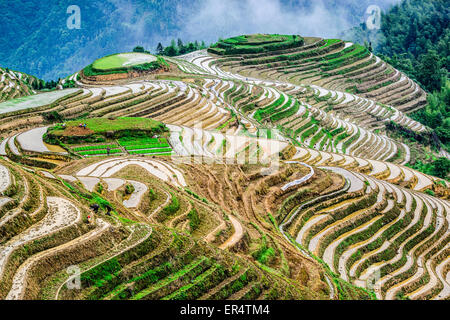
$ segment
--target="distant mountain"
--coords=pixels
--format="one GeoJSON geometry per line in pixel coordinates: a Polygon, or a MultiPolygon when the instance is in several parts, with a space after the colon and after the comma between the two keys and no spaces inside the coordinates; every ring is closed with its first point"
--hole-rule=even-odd
{"type": "Polygon", "coordinates": [[[313,0],[230,0],[225,2],[216,0],[163,0],[156,1],[136,0],[81,0],[75,1],[81,11],[81,29],[68,29],[66,23],[69,16],[66,9],[75,2],[66,0],[46,2],[38,0],[30,0],[25,2],[11,1],[0,1],[0,10],[2,14],[2,22],[0,42],[0,66],[20,70],[47,80],[66,76],[80,69],[94,60],[104,55],[131,50],[135,45],[141,45],[154,52],[159,41],[167,46],[172,38],[181,38],[186,41],[201,40],[211,43],[219,38],[244,33],[266,32],[293,33],[310,35],[335,36],[342,30],[359,23],[363,20],[367,6],[374,3],[385,9],[398,0],[325,0],[321,1],[313,0]]]}

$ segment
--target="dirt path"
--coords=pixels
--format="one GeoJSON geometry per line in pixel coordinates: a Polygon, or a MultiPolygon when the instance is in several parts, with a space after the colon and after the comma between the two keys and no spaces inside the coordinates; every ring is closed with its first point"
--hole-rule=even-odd
{"type": "Polygon", "coordinates": [[[230,215],[229,216],[230,220],[233,226],[235,231],[233,235],[218,248],[223,249],[225,249],[233,246],[241,240],[243,236],[244,232],[243,228],[241,224],[234,216],[230,215]]]}
{"type": "Polygon", "coordinates": [[[161,211],[164,207],[168,205],[169,201],[171,201],[172,197],[168,192],[164,191],[163,191],[166,195],[167,196],[166,201],[162,204],[149,215],[149,218],[152,219],[153,219],[154,216],[161,211]]]}
{"type": "Polygon", "coordinates": [[[0,193],[4,192],[10,185],[11,184],[11,180],[10,176],[9,171],[5,166],[1,165],[0,166],[0,193]]]}
{"type": "Polygon", "coordinates": [[[144,194],[147,192],[148,188],[146,185],[140,182],[129,180],[131,181],[128,181],[135,189],[128,200],[123,201],[123,205],[127,208],[137,208],[139,205],[144,194]]]}

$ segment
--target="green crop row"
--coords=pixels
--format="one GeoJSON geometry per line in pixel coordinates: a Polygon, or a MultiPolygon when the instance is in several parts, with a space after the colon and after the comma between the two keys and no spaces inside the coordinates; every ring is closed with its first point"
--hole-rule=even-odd
{"type": "Polygon", "coordinates": [[[281,111],[271,116],[271,118],[270,118],[272,122],[275,122],[281,119],[290,117],[297,113],[299,109],[299,103],[296,99],[294,106],[286,110],[281,111]]]}
{"type": "Polygon", "coordinates": [[[236,39],[230,40],[222,40],[215,44],[211,46],[208,50],[210,52],[221,55],[238,54],[247,54],[262,53],[272,51],[287,49],[304,45],[304,39],[301,37],[296,35],[282,36],[282,40],[278,39],[271,39],[266,41],[254,42],[242,42],[236,39]]]}
{"type": "Polygon", "coordinates": [[[130,137],[126,137],[128,138],[121,138],[119,141],[119,145],[126,147],[132,147],[137,146],[150,145],[155,146],[155,147],[168,145],[168,142],[166,138],[158,138],[160,139],[154,138],[150,138],[146,137],[142,138],[130,137]]]}
{"type": "Polygon", "coordinates": [[[76,152],[92,150],[100,150],[110,148],[112,149],[117,148],[117,145],[97,145],[95,146],[87,146],[72,148],[72,151],[76,152]]]}
{"type": "Polygon", "coordinates": [[[305,139],[310,136],[314,134],[318,131],[319,127],[316,125],[313,126],[304,132],[301,136],[301,140],[303,143],[305,139]]]}
{"type": "Polygon", "coordinates": [[[284,103],[285,99],[284,95],[280,95],[280,96],[276,101],[269,105],[261,109],[257,110],[255,114],[254,115],[255,120],[260,121],[264,118],[271,114],[276,108],[284,103]]]}
{"type": "Polygon", "coordinates": [[[170,145],[166,143],[167,144],[161,144],[157,143],[159,144],[151,144],[133,145],[129,145],[125,146],[126,151],[131,150],[140,150],[144,149],[161,148],[170,148],[170,145]]]}
{"type": "Polygon", "coordinates": [[[322,47],[289,55],[282,55],[263,58],[262,59],[246,60],[242,61],[241,64],[246,65],[254,65],[268,63],[274,63],[282,61],[286,61],[288,65],[290,65],[289,61],[294,61],[316,56],[318,56],[324,53],[328,52],[333,49],[333,46],[337,45],[341,42],[340,40],[330,39],[327,44],[322,47]]]}
{"type": "Polygon", "coordinates": [[[129,151],[130,154],[167,154],[172,152],[172,149],[170,148],[154,148],[156,149],[138,150],[129,151]]]}
{"type": "Polygon", "coordinates": [[[314,145],[325,135],[325,131],[323,128],[321,131],[312,138],[309,146],[310,148],[314,148],[314,145]]]}
{"type": "MultiPolygon", "coordinates": [[[[97,155],[105,155],[108,153],[106,149],[101,149],[103,150],[95,150],[79,152],[79,154],[84,155],[82,156],[97,155]]],[[[124,152],[120,149],[111,149],[109,152],[109,154],[116,154],[124,152]]]]}

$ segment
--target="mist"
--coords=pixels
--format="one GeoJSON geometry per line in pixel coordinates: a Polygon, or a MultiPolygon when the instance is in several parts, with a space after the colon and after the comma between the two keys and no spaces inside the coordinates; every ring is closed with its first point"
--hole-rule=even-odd
{"type": "Polygon", "coordinates": [[[41,5],[41,0],[29,0],[24,8],[0,2],[0,7],[5,11],[15,8],[14,12],[9,12],[4,18],[3,25],[10,26],[0,39],[0,64],[46,79],[53,79],[74,73],[95,60],[106,55],[133,50],[135,46],[139,45],[154,53],[159,42],[166,46],[174,39],[181,38],[184,42],[193,41],[205,41],[207,45],[214,43],[220,38],[226,38],[243,34],[266,33],[295,34],[328,38],[339,38],[342,32],[356,26],[367,18],[365,11],[369,5],[378,5],[383,11],[402,0],[79,0],[75,2],[81,7],[82,25],[81,30],[66,30],[66,5],[72,4],[71,0],[52,1],[47,5],[41,5]]]}
{"type": "MultiPolygon", "coordinates": [[[[212,41],[216,41],[219,37],[224,38],[241,34],[264,33],[299,34],[303,36],[336,37],[343,31],[348,29],[365,20],[365,10],[369,4],[379,5],[383,10],[393,4],[400,2],[400,0],[389,0],[355,1],[353,5],[361,8],[361,16],[353,16],[343,2],[322,0],[309,1],[257,0],[200,0],[193,9],[181,8],[181,10],[187,10],[187,18],[184,23],[180,25],[181,32],[179,36],[188,40],[197,39],[212,41]]],[[[353,1],[344,1],[345,4],[353,1]]]]}

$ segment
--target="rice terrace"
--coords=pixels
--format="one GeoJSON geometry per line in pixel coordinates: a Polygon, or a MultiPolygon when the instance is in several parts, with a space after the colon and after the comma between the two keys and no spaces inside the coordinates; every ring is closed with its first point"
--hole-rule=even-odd
{"type": "Polygon", "coordinates": [[[429,92],[415,80],[360,43],[295,34],[253,34],[220,39],[208,47],[181,54],[148,53],[142,50],[105,56],[56,82],[53,88],[46,89],[39,78],[0,66],[0,300],[419,300],[450,300],[450,183],[448,172],[441,177],[417,165],[445,163],[450,157],[446,146],[428,125],[411,115],[429,107],[429,92]],[[78,273],[67,272],[75,267],[78,273]]]}

